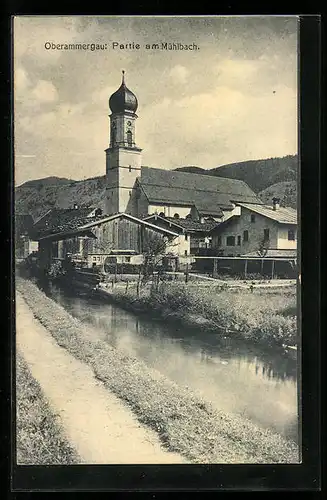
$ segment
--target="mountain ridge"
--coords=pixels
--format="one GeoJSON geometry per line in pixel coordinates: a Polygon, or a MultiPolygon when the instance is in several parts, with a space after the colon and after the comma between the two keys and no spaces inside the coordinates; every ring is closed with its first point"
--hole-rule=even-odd
{"type": "MultiPolygon", "coordinates": [[[[224,165],[208,170],[195,166],[178,167],[172,170],[242,180],[266,203],[274,196],[280,197],[283,204],[296,208],[298,159],[296,155],[289,155],[284,157],[259,160],[252,160],[224,165]]],[[[69,208],[76,203],[80,206],[97,205],[104,210],[104,205],[106,182],[106,176],[102,175],[83,180],[76,180],[52,176],[25,182],[15,188],[15,212],[31,214],[35,219],[51,208],[69,208]]]]}

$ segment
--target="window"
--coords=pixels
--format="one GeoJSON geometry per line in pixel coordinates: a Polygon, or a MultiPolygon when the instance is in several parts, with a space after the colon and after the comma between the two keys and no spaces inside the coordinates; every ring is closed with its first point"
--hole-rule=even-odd
{"type": "Polygon", "coordinates": [[[217,241],[218,246],[221,246],[222,244],[222,239],[221,235],[219,235],[217,241]]]}
{"type": "Polygon", "coordinates": [[[131,261],[131,257],[127,256],[125,258],[125,262],[128,263],[132,262],[131,261]]]}
{"type": "Polygon", "coordinates": [[[189,240],[188,239],[188,235],[186,233],[185,235],[185,241],[189,240]]]}
{"type": "Polygon", "coordinates": [[[264,241],[270,240],[269,239],[269,229],[264,229],[264,241]]]}
{"type": "Polygon", "coordinates": [[[255,214],[251,214],[251,223],[254,223],[256,219],[256,218],[255,214]]]}
{"type": "Polygon", "coordinates": [[[129,129],[127,132],[127,140],[128,146],[132,146],[132,133],[129,129]]]}
{"type": "Polygon", "coordinates": [[[243,240],[244,242],[248,242],[249,240],[249,235],[248,230],[245,230],[243,233],[243,240]]]}
{"type": "Polygon", "coordinates": [[[188,254],[187,250],[184,250],[186,251],[184,252],[186,257],[188,254]]]}
{"type": "Polygon", "coordinates": [[[174,216],[174,218],[179,219],[179,217],[180,217],[178,213],[175,213],[174,216]]]}
{"type": "Polygon", "coordinates": [[[95,255],[93,258],[93,261],[96,261],[97,259],[97,257],[95,255]]]}
{"type": "Polygon", "coordinates": [[[288,240],[290,241],[294,241],[295,239],[295,232],[292,228],[291,230],[288,230],[288,240]]]}
{"type": "Polygon", "coordinates": [[[241,244],[241,236],[237,236],[237,245],[240,246],[241,244]]]}
{"type": "Polygon", "coordinates": [[[235,236],[229,236],[226,238],[226,242],[227,246],[235,246],[235,236]]]}
{"type": "Polygon", "coordinates": [[[129,166],[129,172],[133,171],[132,170],[132,168],[130,164],[129,166]]]}
{"type": "Polygon", "coordinates": [[[97,258],[97,261],[101,261],[101,257],[99,255],[97,258]]]}

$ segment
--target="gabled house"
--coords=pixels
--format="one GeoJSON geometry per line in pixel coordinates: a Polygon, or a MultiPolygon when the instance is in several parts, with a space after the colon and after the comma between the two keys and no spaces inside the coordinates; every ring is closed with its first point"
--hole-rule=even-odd
{"type": "MultiPolygon", "coordinates": [[[[144,219],[156,225],[163,227],[170,228],[180,234],[183,234],[186,241],[189,241],[189,250],[191,255],[199,255],[207,250],[211,248],[211,237],[210,232],[217,224],[214,219],[200,222],[190,217],[183,218],[175,217],[167,217],[162,214],[155,214],[144,217],[144,219]]],[[[184,252],[187,252],[186,248],[184,252]]]]}
{"type": "Polygon", "coordinates": [[[157,226],[145,220],[139,219],[129,214],[122,213],[109,216],[99,215],[91,217],[85,216],[70,218],[64,222],[59,220],[58,225],[46,226],[41,230],[39,229],[37,236],[39,243],[41,266],[45,267],[54,259],[63,259],[70,253],[74,259],[85,261],[89,268],[94,264],[102,266],[108,257],[120,255],[120,261],[133,264],[141,263],[143,254],[150,240],[157,238],[163,238],[166,242],[166,254],[177,257],[185,255],[185,247],[189,248],[189,241],[186,241],[184,236],[172,229],[157,226]]]}
{"type": "Polygon", "coordinates": [[[212,246],[217,255],[228,256],[253,256],[268,257],[295,257],[297,249],[297,212],[293,208],[285,207],[280,207],[278,199],[274,198],[271,206],[260,204],[238,203],[239,213],[228,218],[215,227],[211,232],[212,238],[212,246]]]}

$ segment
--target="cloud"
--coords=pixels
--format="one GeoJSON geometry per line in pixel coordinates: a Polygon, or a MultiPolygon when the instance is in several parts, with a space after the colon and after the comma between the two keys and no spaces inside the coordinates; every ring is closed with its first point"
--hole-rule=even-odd
{"type": "Polygon", "coordinates": [[[35,155],[22,154],[18,154],[14,156],[17,158],[34,158],[37,156],[35,155]]]}
{"type": "Polygon", "coordinates": [[[43,80],[39,80],[33,89],[32,92],[33,97],[38,101],[42,103],[43,102],[52,102],[57,100],[58,98],[58,94],[56,89],[54,85],[49,81],[43,80]]]}
{"type": "Polygon", "coordinates": [[[25,69],[21,66],[17,66],[14,71],[14,88],[15,92],[22,92],[24,91],[31,85],[30,80],[25,69]]]}
{"type": "Polygon", "coordinates": [[[216,74],[220,85],[227,85],[232,86],[237,85],[241,85],[248,81],[253,81],[257,74],[259,67],[259,62],[257,61],[250,60],[224,59],[215,69],[216,74]]]}
{"type": "Polygon", "coordinates": [[[23,16],[14,19],[15,150],[23,155],[17,158],[14,174],[23,180],[53,175],[77,178],[103,175],[105,171],[105,150],[109,141],[108,98],[120,86],[122,69],[126,69],[127,85],[137,96],[139,103],[135,142],[143,149],[143,163],[154,167],[171,168],[185,164],[194,164],[207,168],[230,162],[292,154],[297,151],[297,44],[295,20],[265,18],[248,20],[244,18],[187,18],[91,17],[23,16]],[[156,43],[169,41],[194,42],[200,46],[200,51],[180,51],[111,50],[110,41],[128,43],[132,41],[156,43]],[[107,51],[70,51],[44,50],[46,40],[58,43],[89,42],[109,44],[107,51]],[[24,160],[24,155],[37,155],[33,161],[24,160]]]}
{"type": "Polygon", "coordinates": [[[188,69],[184,66],[180,65],[176,65],[170,70],[169,75],[172,79],[173,82],[177,84],[186,84],[189,73],[188,69]]]}

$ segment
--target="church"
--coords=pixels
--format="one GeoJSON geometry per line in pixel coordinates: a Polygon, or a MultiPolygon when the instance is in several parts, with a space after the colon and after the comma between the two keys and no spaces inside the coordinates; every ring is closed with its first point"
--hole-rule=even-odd
{"type": "MultiPolygon", "coordinates": [[[[142,150],[137,143],[136,137],[138,101],[136,95],[127,88],[123,71],[121,86],[109,98],[110,119],[108,147],[105,151],[106,159],[105,196],[101,207],[83,207],[77,205],[72,209],[51,209],[33,224],[33,234],[46,264],[53,258],[62,258],[68,253],[79,256],[90,265],[103,265],[111,255],[120,256],[122,263],[137,264],[151,240],[159,235],[167,242],[166,253],[176,256],[180,265],[191,262],[189,257],[205,254],[209,250],[220,256],[225,243],[223,254],[240,256],[243,251],[252,251],[241,231],[248,233],[246,211],[253,207],[257,212],[265,209],[262,202],[245,182],[239,180],[142,166],[142,150]],[[230,234],[236,221],[241,221],[237,226],[237,235],[230,234]],[[232,238],[234,249],[230,249],[232,238]],[[244,249],[240,243],[244,240],[244,249]]],[[[270,211],[262,216],[265,222],[260,225],[251,224],[251,241],[256,249],[255,239],[263,230],[267,232],[265,221],[271,219],[270,211]],[[252,233],[258,225],[257,231],[252,238],[252,233]]],[[[294,218],[292,214],[287,214],[292,217],[290,231],[294,234],[294,218]]],[[[294,249],[290,242],[286,247],[294,249]]],[[[280,231],[280,238],[285,238],[280,231]]]]}
{"type": "Polygon", "coordinates": [[[211,221],[219,222],[234,214],[238,209],[236,204],[240,202],[261,204],[260,200],[247,184],[239,180],[162,169],[142,166],[142,150],[138,145],[136,139],[138,100],[135,94],[127,88],[123,70],[121,86],[109,97],[110,122],[109,147],[105,150],[106,156],[106,190],[104,211],[108,215],[120,213],[126,213],[141,218],[157,214],[162,216],[183,219],[187,217],[200,222],[211,221]]]}

